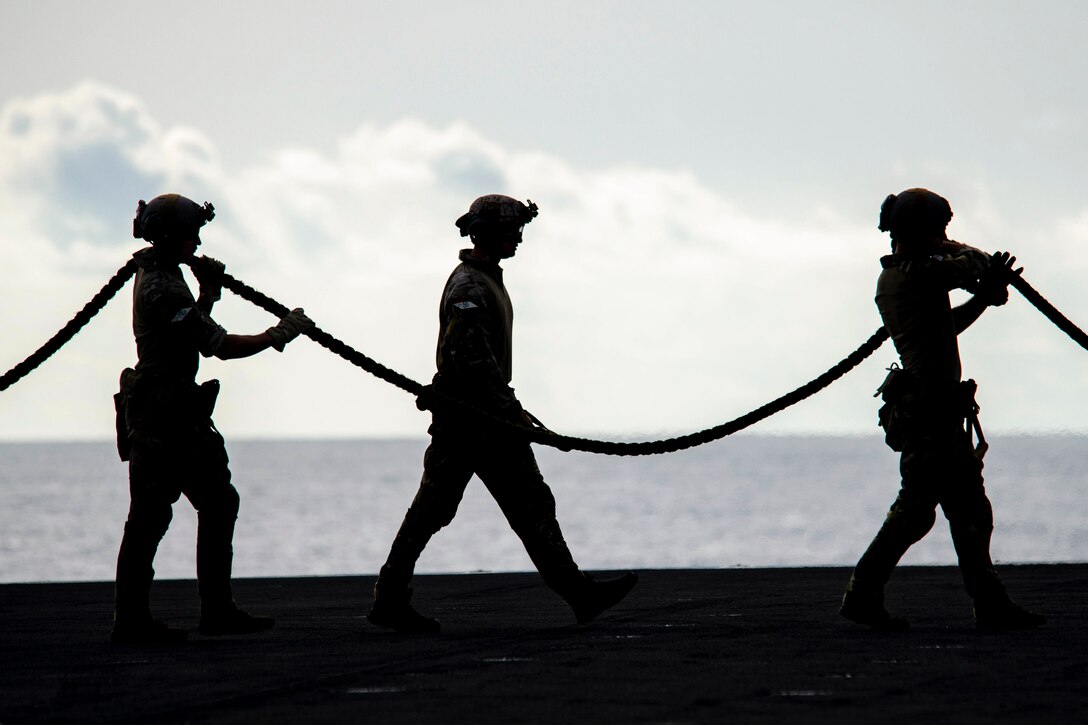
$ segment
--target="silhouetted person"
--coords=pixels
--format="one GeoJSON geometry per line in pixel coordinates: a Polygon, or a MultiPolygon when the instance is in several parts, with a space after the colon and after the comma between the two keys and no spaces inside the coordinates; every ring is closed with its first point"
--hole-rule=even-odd
{"type": "Polygon", "coordinates": [[[901,489],[881,529],[855,567],[842,603],[841,614],[856,622],[880,629],[906,629],[909,621],[889,615],[884,606],[884,586],[901,557],[932,528],[938,504],[947,519],[967,592],[973,599],[977,627],[996,630],[1036,627],[1045,621],[1043,617],[1026,611],[1011,601],[992,564],[989,548],[993,524],[992,508],[984,489],[982,471],[985,448],[978,423],[974,381],[962,381],[957,335],[974,322],[989,305],[1000,306],[1008,300],[1008,281],[1023,270],[1012,270],[1015,260],[1007,252],[991,255],[947,239],[946,228],[953,214],[947,200],[926,189],[912,189],[887,197],[881,208],[879,229],[891,233],[893,255],[882,257],[875,302],[902,362],[902,369],[893,369],[881,389],[885,403],[880,415],[889,446],[901,453],[901,489]],[[957,308],[951,308],[948,291],[958,288],[973,292],[973,296],[957,308]],[[972,432],[979,432],[979,446],[972,444],[972,432]]]}
{"type": "MultiPolygon", "coordinates": [[[[397,534],[374,588],[375,601],[368,618],[372,623],[404,632],[438,632],[439,621],[419,614],[409,603],[414,565],[432,536],[452,521],[469,480],[476,473],[493,496],[546,583],[570,604],[579,623],[587,622],[622,599],[638,581],[634,572],[609,581],[595,582],[575,564],[557,521],[554,496],[541,475],[528,440],[516,431],[461,410],[435,404],[421,484],[397,534]]],[[[470,236],[474,247],[460,251],[460,263],[448,279],[440,303],[440,324],[433,389],[519,426],[532,427],[535,421],[521,406],[509,384],[511,380],[512,309],[499,261],[513,257],[522,239],[523,226],[536,216],[538,207],[498,194],[478,197],[456,223],[462,236],[470,236]]],[[[427,407],[427,396],[422,396],[421,407],[427,407]]]]}
{"type": "Polygon", "coordinates": [[[139,204],[133,227],[135,237],[148,240],[152,246],[138,251],[133,301],[133,326],[139,362],[122,373],[119,407],[118,441],[123,460],[128,460],[131,502],[117,563],[115,619],[111,639],[119,643],[166,643],[184,640],[187,633],[153,619],[149,605],[154,556],[172,518],[172,505],[183,493],[197,511],[197,574],[201,607],[199,631],[207,635],[243,634],[268,629],[275,623],[272,618],[252,616],[235,606],[231,585],[232,543],[240,496],[232,485],[225,445],[211,418],[219,381],[195,384],[200,355],[229,359],[248,357],[272,347],[278,350],[314,324],[298,309],[291,311],[275,327],[256,335],[231,335],[210,317],[212,306],[220,297],[224,265],[213,259],[194,257],[201,227],[214,217],[213,208],[170,193],[139,204]],[[178,264],[189,263],[200,284],[200,298],[195,301],[178,264]]]}

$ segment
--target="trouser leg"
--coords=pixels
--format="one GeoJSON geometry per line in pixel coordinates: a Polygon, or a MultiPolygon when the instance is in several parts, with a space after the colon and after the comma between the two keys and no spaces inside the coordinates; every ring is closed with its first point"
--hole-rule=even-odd
{"type": "Polygon", "coordinates": [[[934,525],[936,502],[929,503],[916,499],[902,490],[877,534],[856,565],[850,581],[850,590],[882,591],[895,567],[911,546],[923,538],[934,525]]]}
{"type": "Polygon", "coordinates": [[[935,521],[936,497],[931,494],[927,481],[908,474],[910,455],[904,452],[901,462],[903,480],[899,495],[891,508],[883,525],[857,564],[851,576],[840,610],[843,616],[853,621],[879,630],[900,631],[909,627],[909,620],[890,615],[884,607],[884,588],[893,570],[909,548],[927,534],[935,521]]]}
{"type": "Polygon", "coordinates": [[[233,538],[240,505],[240,496],[231,482],[231,475],[222,438],[209,431],[201,440],[199,451],[194,451],[192,468],[184,492],[197,513],[196,570],[202,612],[221,612],[235,608],[231,582],[233,558],[233,538]]]}
{"type": "Polygon", "coordinates": [[[502,453],[489,457],[478,464],[477,473],[497,502],[515,533],[519,536],[530,558],[548,586],[568,600],[581,592],[587,580],[575,562],[557,520],[555,498],[542,476],[531,449],[527,443],[513,442],[502,448],[502,453]]]}
{"type": "Polygon", "coordinates": [[[115,596],[115,610],[117,618],[138,620],[150,617],[150,590],[154,575],[153,562],[158,546],[168,527],[172,513],[170,507],[166,506],[165,511],[143,516],[130,516],[126,522],[117,560],[115,596]]]}
{"type": "Polygon", "coordinates": [[[197,509],[196,563],[198,586],[202,610],[229,609],[234,605],[232,589],[233,538],[240,502],[239,494],[232,485],[227,484],[213,496],[204,498],[197,509]]]}
{"type": "Polygon", "coordinates": [[[380,570],[375,589],[375,598],[395,598],[406,597],[417,560],[433,535],[453,520],[473,471],[464,453],[455,442],[448,442],[436,433],[424,456],[424,468],[419,489],[405,516],[392,544],[386,561],[380,570]]]}
{"type": "Polygon", "coordinates": [[[379,570],[379,575],[375,584],[374,593],[376,598],[405,595],[413,576],[416,562],[437,529],[423,525],[423,521],[411,507],[406,514],[390,548],[386,561],[379,570]]]}
{"type": "Polygon", "coordinates": [[[856,565],[848,588],[852,591],[882,592],[893,570],[909,548],[923,538],[931,529],[935,521],[935,511],[938,501],[933,491],[932,471],[919,464],[917,452],[905,452],[901,458],[901,471],[903,478],[900,493],[890,509],[883,525],[856,565]]]}
{"type": "Polygon", "coordinates": [[[115,617],[120,620],[135,621],[150,619],[150,590],[154,575],[153,562],[159,544],[166,532],[172,517],[172,504],[176,497],[166,492],[152,480],[148,480],[146,467],[140,461],[134,461],[130,466],[130,486],[131,502],[117,561],[115,593],[115,617]]]}
{"type": "Polygon", "coordinates": [[[556,504],[554,496],[542,477],[529,445],[518,440],[501,447],[502,455],[491,457],[476,470],[496,500],[547,585],[569,604],[579,624],[587,623],[622,600],[637,582],[637,575],[631,572],[612,580],[595,582],[577,566],[564,538],[556,517],[556,504]]]}
{"type": "Polygon", "coordinates": [[[942,509],[949,523],[950,531],[967,593],[975,600],[995,601],[1007,599],[1007,595],[993,565],[990,553],[990,544],[993,527],[993,515],[991,503],[986,495],[982,475],[982,462],[966,452],[950,459],[947,466],[954,480],[950,480],[941,501],[942,509]]]}
{"type": "MultiPolygon", "coordinates": [[[[981,501],[974,503],[971,512],[963,516],[957,515],[954,523],[950,518],[950,531],[967,593],[975,600],[1006,598],[1006,593],[992,562],[990,554],[990,541],[992,530],[992,509],[988,500],[984,495],[981,501]]],[[[945,510],[947,516],[948,510],[947,506],[945,510]]]]}

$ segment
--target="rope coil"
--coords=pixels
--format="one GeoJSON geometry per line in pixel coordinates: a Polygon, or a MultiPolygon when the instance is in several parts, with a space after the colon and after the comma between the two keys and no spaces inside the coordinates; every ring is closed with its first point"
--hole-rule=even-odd
{"type": "MultiPolygon", "coordinates": [[[[845,358],[814,379],[758,408],[725,423],[689,434],[660,440],[632,442],[599,440],[561,435],[542,428],[527,428],[499,418],[466,402],[439,393],[376,361],[316,326],[303,334],[331,352],[380,379],[416,396],[426,394],[430,400],[460,408],[497,425],[513,428],[528,440],[560,449],[619,456],[655,455],[679,451],[715,441],[742,430],[812,396],[846,374],[875,352],[890,336],[882,326],[845,358]]],[[[5,390],[41,365],[76,335],[120,290],[135,273],[137,266],[134,259],[128,261],[72,319],[35,352],[0,376],[0,391],[5,390]]],[[[1084,349],[1088,350],[1088,335],[1067,318],[1020,276],[1016,274],[1010,282],[1030,303],[1084,349]]],[[[290,311],[288,307],[228,274],[223,272],[223,286],[242,298],[280,319],[290,311]]]]}

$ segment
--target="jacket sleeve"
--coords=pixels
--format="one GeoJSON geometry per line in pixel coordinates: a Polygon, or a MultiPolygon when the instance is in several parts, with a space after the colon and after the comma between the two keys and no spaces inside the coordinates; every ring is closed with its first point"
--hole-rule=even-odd
{"type": "Polygon", "coordinates": [[[228,332],[221,326],[193,300],[192,296],[169,284],[161,278],[152,278],[141,289],[142,294],[139,303],[145,308],[147,317],[154,325],[167,327],[172,333],[189,339],[204,357],[211,357],[219,350],[228,332]]]}
{"type": "Polygon", "coordinates": [[[183,316],[180,321],[185,328],[184,333],[191,336],[195,341],[201,355],[207,358],[216,354],[223,344],[227,335],[227,331],[210,317],[207,313],[197,306],[193,306],[178,312],[183,316]]]}
{"type": "Polygon", "coordinates": [[[503,415],[512,415],[522,410],[513,390],[505,380],[495,350],[496,343],[491,332],[492,313],[482,296],[467,294],[463,291],[446,299],[445,324],[442,333],[442,346],[447,358],[446,362],[467,396],[476,404],[503,415]]]}
{"type": "Polygon", "coordinates": [[[988,269],[991,263],[991,257],[983,252],[969,248],[965,248],[955,254],[934,256],[927,260],[926,271],[939,284],[947,290],[958,289],[974,291],[980,276],[988,269]]]}

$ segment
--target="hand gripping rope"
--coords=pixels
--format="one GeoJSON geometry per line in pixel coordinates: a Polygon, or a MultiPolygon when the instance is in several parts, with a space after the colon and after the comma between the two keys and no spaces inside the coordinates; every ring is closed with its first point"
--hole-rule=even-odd
{"type": "MultiPolygon", "coordinates": [[[[857,366],[879,348],[890,336],[882,326],[845,358],[809,382],[745,414],[725,423],[689,434],[660,440],[632,442],[598,440],[561,435],[542,428],[528,428],[500,419],[465,402],[442,395],[383,365],[316,326],[304,334],[326,349],[367,372],[413,395],[426,395],[428,402],[457,407],[497,424],[513,428],[528,440],[560,449],[623,456],[662,454],[702,445],[731,435],[773,415],[819,392],[857,366]]],[[[76,335],[116,294],[136,271],[136,263],[130,259],[107,283],[66,325],[37,350],[0,377],[0,391],[5,390],[42,364],[76,335]]],[[[1088,350],[1088,335],[1068,319],[1018,274],[1010,282],[1029,302],[1083,348],[1088,350]]],[[[222,286],[278,318],[287,315],[289,308],[224,272],[222,286]]]]}

